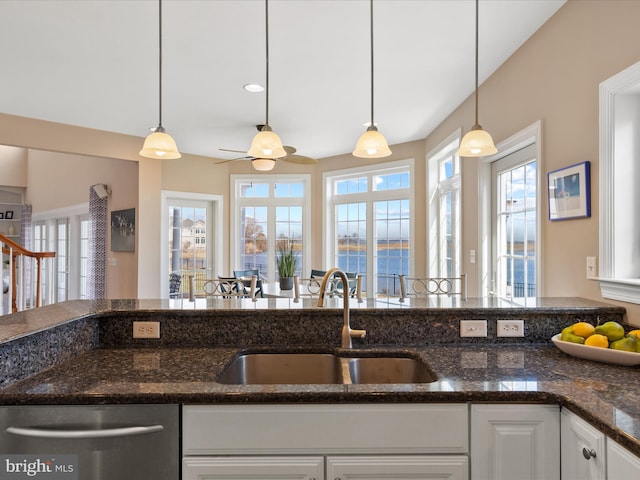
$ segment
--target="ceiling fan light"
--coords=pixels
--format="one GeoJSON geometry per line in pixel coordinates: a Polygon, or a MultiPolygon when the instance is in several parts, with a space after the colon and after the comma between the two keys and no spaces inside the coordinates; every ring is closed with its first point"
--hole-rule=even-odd
{"type": "Polygon", "coordinates": [[[273,159],[285,157],[287,153],[284,149],[282,142],[278,135],[269,129],[260,131],[253,139],[251,146],[247,153],[249,156],[258,158],[269,159],[273,159]]]}
{"type": "Polygon", "coordinates": [[[253,168],[258,171],[270,171],[274,169],[276,163],[275,159],[265,158],[255,158],[251,160],[253,168]]]}
{"type": "Polygon", "coordinates": [[[163,159],[177,159],[182,157],[178,150],[175,140],[168,134],[163,131],[155,131],[146,137],[143,147],[138,154],[146,158],[163,159]]]}
{"type": "Polygon", "coordinates": [[[497,153],[497,149],[490,134],[484,130],[479,125],[475,125],[463,138],[457,153],[458,156],[463,157],[481,157],[497,153]]]}
{"type": "Polygon", "coordinates": [[[376,127],[369,127],[365,133],[361,135],[353,152],[352,153],[355,157],[364,158],[380,158],[389,156],[392,153],[384,136],[378,131],[376,127]]]}

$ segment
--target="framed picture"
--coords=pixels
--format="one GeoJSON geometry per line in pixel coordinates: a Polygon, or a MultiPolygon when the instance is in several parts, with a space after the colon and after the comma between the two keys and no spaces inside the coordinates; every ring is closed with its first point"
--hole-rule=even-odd
{"type": "Polygon", "coordinates": [[[14,211],[6,211],[4,217],[6,219],[13,219],[14,215],[14,211]]]}
{"type": "Polygon", "coordinates": [[[590,162],[587,161],[553,171],[548,172],[548,192],[549,220],[560,220],[589,217],[591,216],[590,203],[590,162]]]}
{"type": "Polygon", "coordinates": [[[111,251],[116,252],[135,252],[135,208],[116,211],[111,211],[111,251]]]}

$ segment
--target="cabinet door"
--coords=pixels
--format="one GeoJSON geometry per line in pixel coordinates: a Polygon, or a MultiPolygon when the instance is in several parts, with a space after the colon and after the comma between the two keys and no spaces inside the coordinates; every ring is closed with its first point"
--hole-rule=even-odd
{"type": "Polygon", "coordinates": [[[267,478],[285,478],[289,480],[324,480],[324,466],[323,457],[184,457],[183,464],[183,480],[227,480],[231,477],[235,480],[263,480],[267,478]]]}
{"type": "Polygon", "coordinates": [[[564,408],[561,415],[562,480],[605,480],[605,435],[577,416],[564,408]]]}
{"type": "Polygon", "coordinates": [[[514,480],[518,479],[535,480],[543,479],[552,480],[560,478],[560,444],[559,407],[548,405],[472,405],[471,414],[471,475],[474,480],[514,480]]]}
{"type": "Polygon", "coordinates": [[[409,478],[416,480],[424,479],[435,480],[468,480],[468,461],[467,456],[461,455],[446,456],[438,455],[430,455],[428,456],[365,456],[327,457],[327,479],[354,480],[384,479],[389,480],[397,479],[402,480],[409,478]]]}
{"type": "Polygon", "coordinates": [[[607,439],[607,480],[619,480],[640,479],[640,459],[611,439],[607,439]]]}

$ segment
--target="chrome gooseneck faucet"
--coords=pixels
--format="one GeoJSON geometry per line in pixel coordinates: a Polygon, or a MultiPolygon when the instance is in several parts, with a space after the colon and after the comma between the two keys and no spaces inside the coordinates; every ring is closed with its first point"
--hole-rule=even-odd
{"type": "Polygon", "coordinates": [[[341,335],[341,348],[352,348],[352,338],[363,338],[366,334],[366,330],[351,329],[350,324],[350,316],[348,282],[348,278],[345,272],[336,267],[335,267],[328,270],[324,276],[321,284],[318,302],[318,307],[323,307],[326,287],[328,281],[331,277],[336,276],[340,277],[343,285],[343,325],[341,335]]]}

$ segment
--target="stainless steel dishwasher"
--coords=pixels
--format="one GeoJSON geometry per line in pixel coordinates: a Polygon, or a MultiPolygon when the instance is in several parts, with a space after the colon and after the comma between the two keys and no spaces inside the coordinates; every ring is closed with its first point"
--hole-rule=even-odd
{"type": "MultiPolygon", "coordinates": [[[[54,478],[89,480],[134,480],[177,480],[180,474],[179,411],[179,405],[137,405],[71,406],[0,406],[0,479],[9,469],[18,472],[30,463],[47,469],[46,462],[55,463],[50,457],[60,457],[65,461],[55,466],[61,473],[54,478]]],[[[28,478],[17,475],[14,478],[28,478]]]]}

